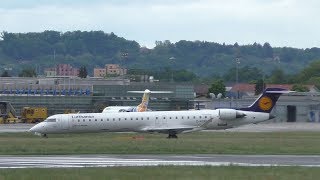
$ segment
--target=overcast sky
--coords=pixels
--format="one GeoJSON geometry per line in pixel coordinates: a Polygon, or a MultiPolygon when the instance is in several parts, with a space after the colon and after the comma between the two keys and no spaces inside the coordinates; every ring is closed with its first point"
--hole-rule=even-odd
{"type": "Polygon", "coordinates": [[[182,40],[196,40],[232,44],[236,42],[241,45],[248,44],[269,42],[274,47],[288,47],[305,48],[320,47],[320,25],[319,18],[320,0],[314,0],[198,0],[108,0],[11,0],[1,0],[0,7],[0,31],[17,32],[41,32],[45,30],[53,30],[62,32],[79,30],[83,31],[102,30],[107,33],[113,32],[118,36],[137,41],[141,46],[154,47],[156,40],[168,40],[175,42],[182,40]]]}

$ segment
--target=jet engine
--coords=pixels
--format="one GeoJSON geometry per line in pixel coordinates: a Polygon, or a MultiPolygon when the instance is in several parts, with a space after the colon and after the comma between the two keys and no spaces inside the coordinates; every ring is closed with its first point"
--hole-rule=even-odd
{"type": "Polygon", "coordinates": [[[219,113],[219,118],[222,120],[232,120],[237,118],[241,118],[247,115],[245,115],[245,114],[234,109],[218,109],[219,113]]]}

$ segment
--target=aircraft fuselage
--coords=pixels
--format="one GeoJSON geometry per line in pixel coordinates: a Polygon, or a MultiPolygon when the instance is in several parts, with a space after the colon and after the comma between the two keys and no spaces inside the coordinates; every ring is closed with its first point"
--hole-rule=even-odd
{"type": "Polygon", "coordinates": [[[243,113],[246,115],[240,118],[228,119],[222,119],[219,110],[198,110],[196,111],[162,111],[140,112],[114,113],[96,113],[74,114],[59,114],[48,117],[46,121],[40,123],[33,127],[30,131],[44,134],[67,133],[92,132],[125,132],[129,131],[136,132],[152,132],[152,130],[166,130],[175,129],[193,127],[194,130],[211,129],[225,129],[239,126],[245,124],[256,123],[270,119],[269,113],[242,111],[237,110],[237,112],[243,113]]]}

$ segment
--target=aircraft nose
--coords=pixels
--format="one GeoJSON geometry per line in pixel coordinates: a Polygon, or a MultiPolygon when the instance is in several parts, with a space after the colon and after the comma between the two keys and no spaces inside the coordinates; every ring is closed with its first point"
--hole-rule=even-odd
{"type": "Polygon", "coordinates": [[[41,126],[42,128],[41,124],[42,123],[38,124],[29,129],[29,132],[40,132],[41,126]]]}

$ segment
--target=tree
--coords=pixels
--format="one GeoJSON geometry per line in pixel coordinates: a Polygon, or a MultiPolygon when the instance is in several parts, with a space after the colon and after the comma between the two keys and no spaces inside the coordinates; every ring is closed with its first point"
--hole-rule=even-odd
{"type": "Polygon", "coordinates": [[[262,80],[264,79],[259,79],[255,84],[255,95],[261,94],[263,92],[265,85],[264,81],[262,80]]]}
{"type": "Polygon", "coordinates": [[[299,84],[294,84],[291,90],[299,92],[309,92],[309,90],[306,86],[299,84]]]}
{"type": "Polygon", "coordinates": [[[304,69],[298,74],[297,79],[298,82],[303,82],[308,81],[312,78],[315,77],[319,77],[320,75],[320,60],[312,62],[309,66],[304,69]]]}
{"type": "Polygon", "coordinates": [[[226,92],[226,88],[224,83],[223,80],[219,79],[221,80],[218,80],[214,81],[210,88],[209,89],[209,93],[214,93],[212,94],[218,95],[220,92],[222,95],[222,97],[225,97],[226,92]]]}
{"type": "Polygon", "coordinates": [[[273,57],[273,50],[269,43],[265,42],[267,43],[264,43],[263,48],[263,53],[264,57],[270,57],[268,58],[273,57]]]}
{"type": "MultiPolygon", "coordinates": [[[[238,81],[241,82],[245,82],[256,81],[263,76],[261,72],[263,71],[255,67],[245,66],[241,68],[238,68],[238,81]]],[[[223,75],[223,79],[227,82],[235,82],[236,80],[236,69],[237,68],[233,67],[228,72],[223,75]]]]}
{"type": "Polygon", "coordinates": [[[180,82],[185,81],[190,81],[194,80],[197,76],[193,73],[186,70],[178,70],[180,71],[171,72],[174,73],[173,76],[174,81],[180,82]]]}
{"type": "Polygon", "coordinates": [[[286,83],[286,80],[285,75],[283,71],[284,70],[277,68],[279,69],[277,69],[273,71],[272,70],[272,74],[270,78],[271,83],[277,84],[281,84],[286,83]]]}
{"type": "Polygon", "coordinates": [[[36,72],[34,68],[25,68],[25,70],[24,68],[20,74],[19,72],[19,77],[36,77],[37,76],[36,72]]]}
{"type": "Polygon", "coordinates": [[[87,76],[87,71],[85,66],[82,66],[81,68],[80,66],[79,75],[78,77],[82,78],[86,78],[87,76]]]}
{"type": "Polygon", "coordinates": [[[1,75],[1,77],[11,77],[8,72],[9,71],[4,71],[1,75]]]}

